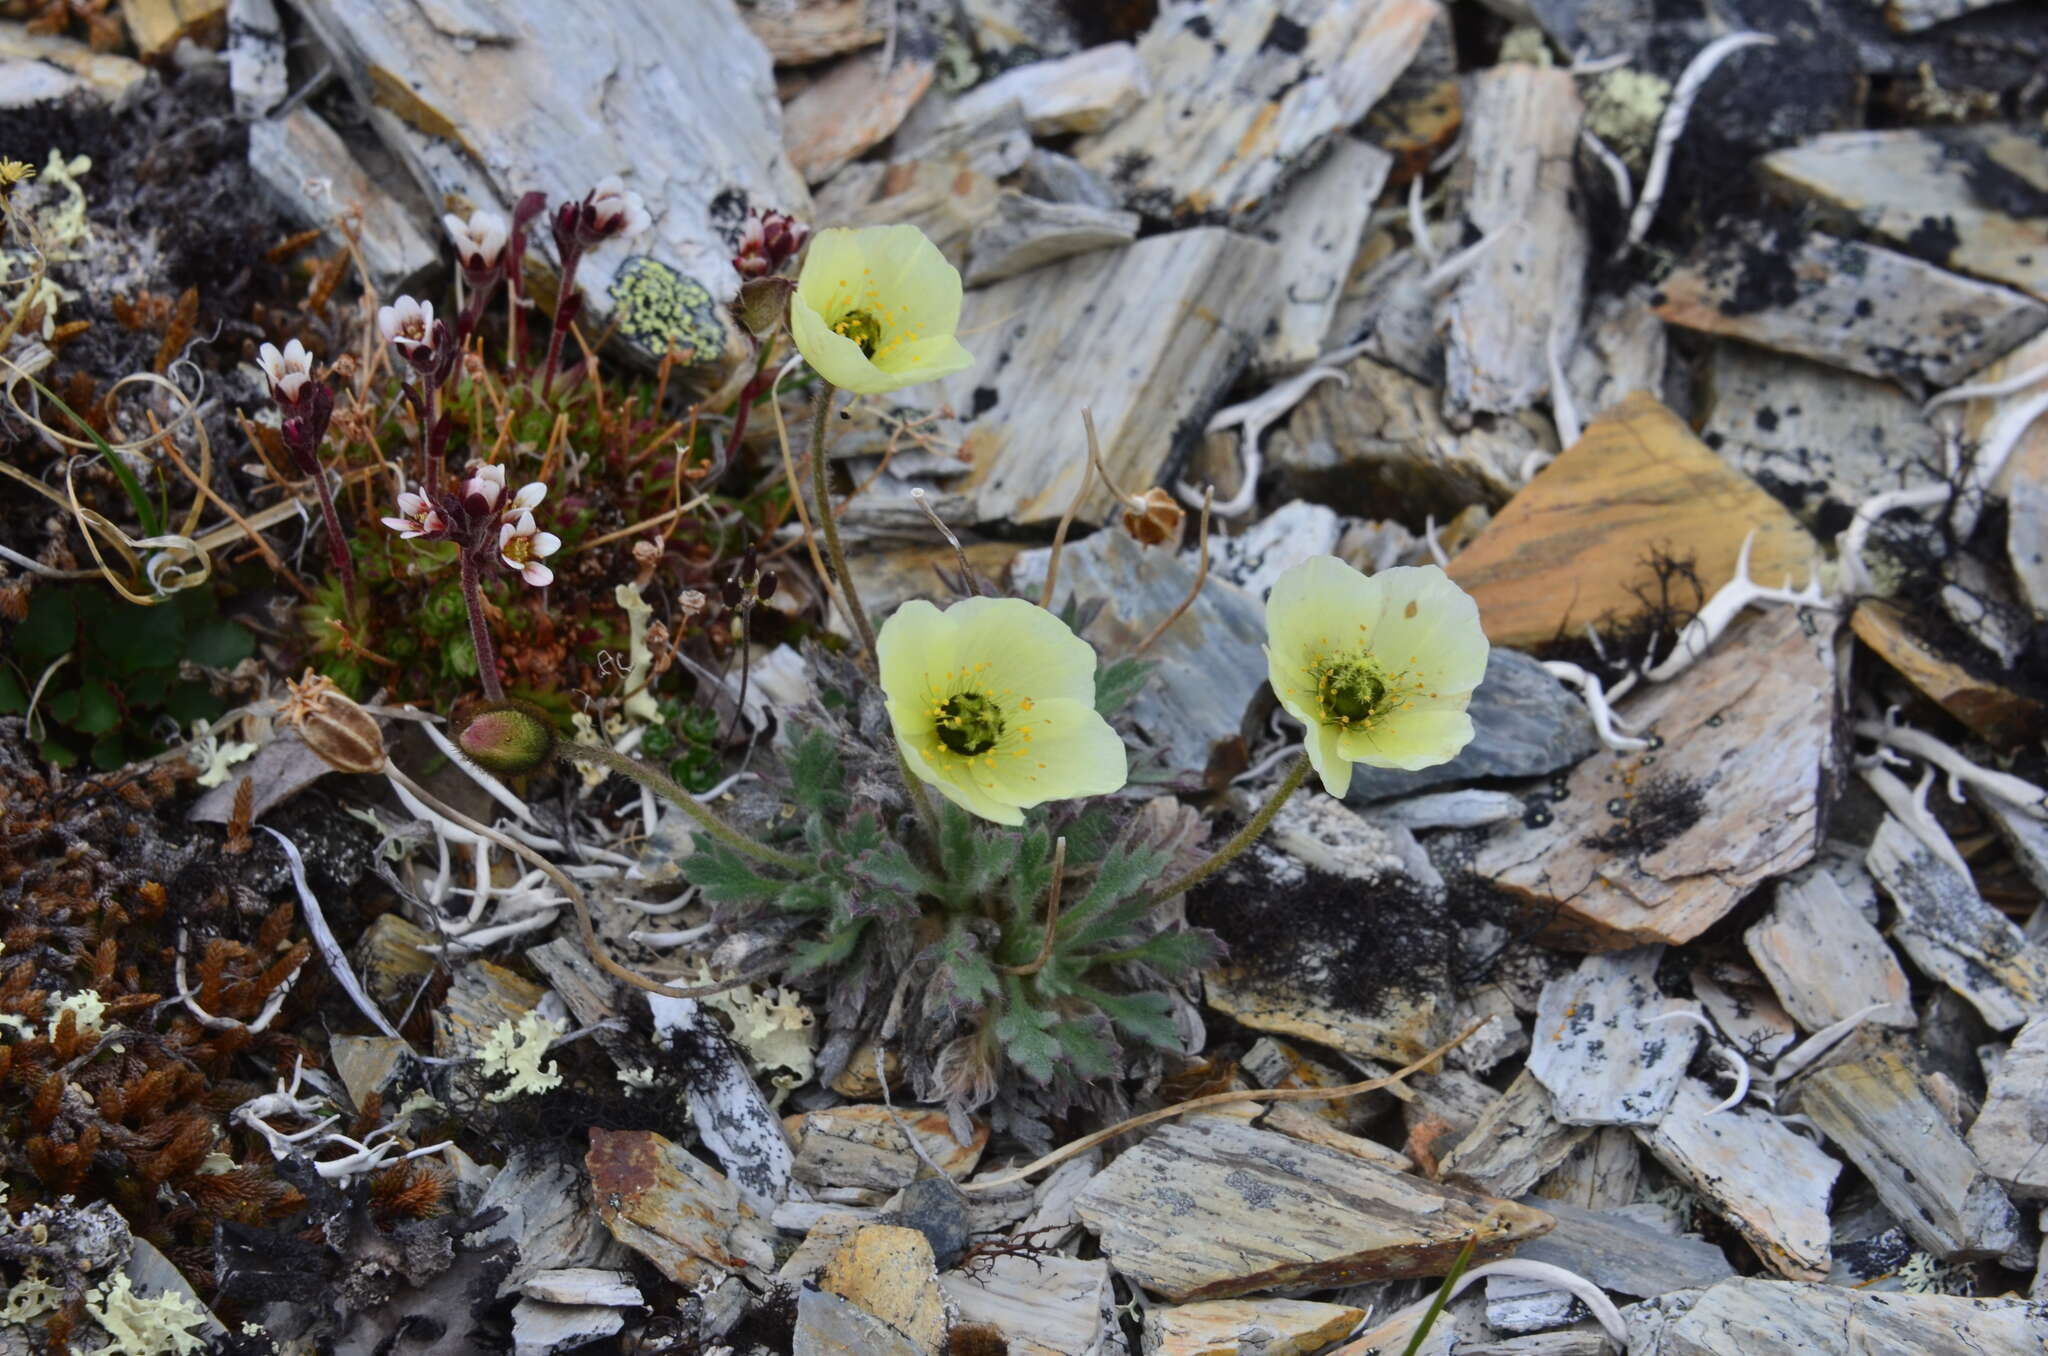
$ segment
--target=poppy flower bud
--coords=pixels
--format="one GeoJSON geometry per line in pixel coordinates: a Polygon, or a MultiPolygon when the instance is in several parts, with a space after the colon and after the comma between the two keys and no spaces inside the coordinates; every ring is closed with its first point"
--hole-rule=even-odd
{"type": "Polygon", "coordinates": [[[456,732],[456,743],[467,758],[496,775],[509,776],[529,772],[543,765],[555,750],[556,735],[545,713],[524,702],[508,700],[483,705],[470,715],[456,732]]]}

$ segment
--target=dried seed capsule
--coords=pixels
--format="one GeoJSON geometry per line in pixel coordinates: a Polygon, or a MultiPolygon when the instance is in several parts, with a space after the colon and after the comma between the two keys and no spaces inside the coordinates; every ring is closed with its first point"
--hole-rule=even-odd
{"type": "Polygon", "coordinates": [[[387,759],[380,723],[324,676],[309,674],[302,681],[288,684],[290,695],[281,714],[284,721],[293,726],[310,749],[333,769],[347,773],[372,773],[382,770],[387,759]]]}

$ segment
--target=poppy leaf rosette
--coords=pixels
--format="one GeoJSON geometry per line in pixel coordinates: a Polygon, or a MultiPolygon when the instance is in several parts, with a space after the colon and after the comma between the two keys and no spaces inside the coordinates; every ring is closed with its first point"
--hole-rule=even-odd
{"type": "Polygon", "coordinates": [[[1023,810],[1048,801],[1115,792],[1127,781],[1127,756],[1122,740],[1094,708],[1096,654],[1052,614],[1022,599],[970,598],[942,610],[921,599],[904,604],[882,627],[877,643],[881,683],[896,739],[911,773],[974,815],[1001,824],[1021,824],[1023,810]]]}
{"type": "Polygon", "coordinates": [[[908,224],[854,229],[836,228],[819,232],[811,241],[790,306],[790,324],[797,348],[824,380],[839,388],[861,394],[878,394],[945,376],[969,368],[974,359],[955,337],[961,309],[962,285],[958,272],[919,229],[908,224]]]}
{"type": "Polygon", "coordinates": [[[1306,753],[1330,795],[1341,797],[1348,791],[1353,765],[1416,771],[1450,761],[1474,737],[1466,706],[1484,676],[1489,649],[1474,600],[1436,566],[1388,568],[1369,577],[1331,555],[1311,557],[1285,572],[1272,587],[1266,606],[1269,679],[1279,703],[1306,727],[1306,753]]]}

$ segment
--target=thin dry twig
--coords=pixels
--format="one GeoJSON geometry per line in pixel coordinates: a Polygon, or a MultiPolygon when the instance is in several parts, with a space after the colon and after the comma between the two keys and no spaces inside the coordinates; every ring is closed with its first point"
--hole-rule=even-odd
{"type": "Polygon", "coordinates": [[[1050,550],[1046,577],[1040,600],[1040,607],[1050,609],[1053,598],[1061,556],[1069,529],[1089,491],[1091,474],[1100,467],[1099,444],[1090,408],[1084,407],[1081,411],[1090,451],[1089,466],[1083,470],[1080,482],[1073,497],[1058,523],[1050,550]]]}
{"type": "Polygon", "coordinates": [[[1425,1069],[1464,1043],[1485,1023],[1470,1024],[1461,1034],[1390,1075],[1332,1088],[1312,1087],[1237,1090],[1206,1095],[1136,1116],[1075,1140],[1011,1172],[963,1184],[966,1191],[985,1191],[1007,1186],[1071,1159],[1108,1140],[1172,1117],[1219,1106],[1254,1101],[1320,1101],[1344,1099],[1397,1084],[1425,1069]]]}
{"type": "Polygon", "coordinates": [[[1022,977],[1026,977],[1038,973],[1048,962],[1052,952],[1059,918],[1066,854],[1066,837],[1062,835],[1056,839],[1047,904],[1047,913],[1041,945],[1033,960],[1023,965],[999,965],[995,967],[1000,973],[1022,977]]]}
{"type": "Polygon", "coordinates": [[[1142,655],[1193,605],[1205,584],[1210,565],[1210,521],[1213,496],[1213,485],[1205,488],[1198,528],[1199,556],[1198,570],[1190,590],[1178,606],[1155,627],[1133,651],[1133,655],[1142,655]]]}

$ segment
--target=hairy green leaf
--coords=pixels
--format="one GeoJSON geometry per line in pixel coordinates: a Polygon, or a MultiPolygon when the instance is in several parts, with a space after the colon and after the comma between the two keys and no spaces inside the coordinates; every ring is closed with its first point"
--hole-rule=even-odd
{"type": "Polygon", "coordinates": [[[795,950],[785,973],[791,979],[843,964],[853,954],[868,920],[860,919],[834,930],[821,940],[800,944],[795,950]]]}
{"type": "Polygon", "coordinates": [[[1204,928],[1160,932],[1129,950],[1124,959],[1149,966],[1172,979],[1207,967],[1218,958],[1221,948],[1216,937],[1204,928]]]}
{"type": "Polygon", "coordinates": [[[1059,949],[1070,954],[1117,939],[1129,931],[1153,907],[1146,888],[1158,879],[1168,857],[1163,851],[1118,846],[1104,858],[1091,888],[1080,903],[1064,913],[1058,926],[1059,949]]]}
{"type": "Polygon", "coordinates": [[[931,987],[933,995],[945,1003],[950,1016],[959,1016],[964,1010],[983,1007],[998,994],[1000,986],[999,977],[981,947],[980,941],[962,919],[955,918],[934,953],[936,967],[931,987]]]}
{"type": "Polygon", "coordinates": [[[1094,702],[1097,712],[1105,717],[1115,716],[1127,707],[1139,694],[1156,666],[1153,662],[1133,657],[1127,657],[1099,668],[1096,673],[1094,702]]]}
{"type": "Polygon", "coordinates": [[[791,779],[791,797],[802,810],[821,816],[828,816],[843,808],[846,798],[843,788],[844,768],[832,738],[821,730],[807,729],[798,734],[785,757],[785,764],[791,779]]]}
{"type": "Polygon", "coordinates": [[[761,875],[746,858],[701,834],[695,836],[695,851],[680,864],[680,875],[688,882],[699,887],[708,902],[737,904],[764,903],[778,898],[791,883],[761,875]]]}
{"type": "Polygon", "coordinates": [[[1053,1034],[1073,1072],[1085,1078],[1111,1077],[1116,1072],[1119,1049],[1110,1031],[1108,1022],[1097,1014],[1060,1022],[1053,1029],[1053,1034]]]}
{"type": "Polygon", "coordinates": [[[1052,1033],[1053,1015],[1031,1005],[1020,982],[1012,975],[1003,980],[1005,1003],[993,1030],[1008,1057],[1024,1075],[1040,1085],[1051,1083],[1061,1052],[1060,1042],[1052,1033]]]}
{"type": "Polygon", "coordinates": [[[913,859],[902,844],[888,840],[849,860],[848,870],[851,875],[884,891],[901,895],[913,903],[918,896],[942,894],[941,883],[913,859]]]}
{"type": "Polygon", "coordinates": [[[1090,990],[1088,995],[1117,1028],[1129,1036],[1160,1049],[1177,1051],[1181,1046],[1181,1035],[1171,1019],[1172,1005],[1166,993],[1148,992],[1119,995],[1090,990]]]}

